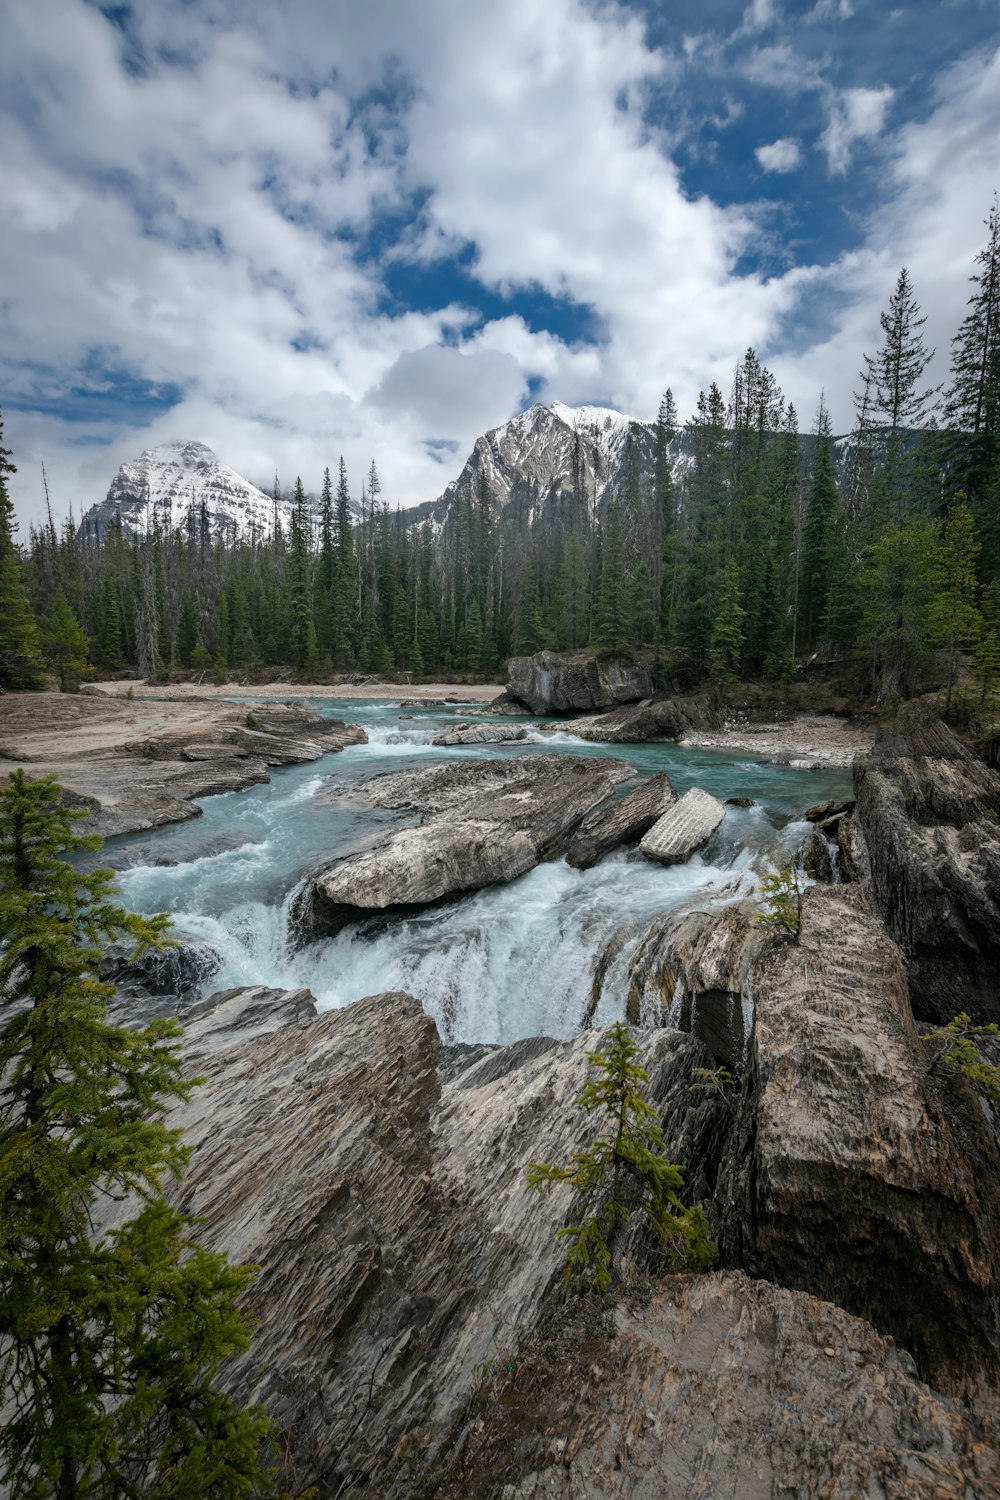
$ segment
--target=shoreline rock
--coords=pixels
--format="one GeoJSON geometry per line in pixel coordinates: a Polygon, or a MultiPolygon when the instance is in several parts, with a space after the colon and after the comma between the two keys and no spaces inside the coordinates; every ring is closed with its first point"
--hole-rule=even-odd
{"type": "Polygon", "coordinates": [[[588,653],[562,653],[543,651],[532,656],[511,658],[508,663],[508,683],[502,698],[516,700],[537,714],[546,714],[597,710],[650,697],[653,691],[652,675],[645,664],[631,664],[616,660],[601,660],[588,653]]]}
{"type": "Polygon", "coordinates": [[[666,811],[640,840],[639,847],[643,854],[662,863],[669,864],[684,862],[711,837],[725,817],[725,807],[719,800],[695,786],[687,792],[666,811]]]}
{"type": "Polygon", "coordinates": [[[649,778],[639,787],[624,797],[595,808],[585,816],[572,838],[566,851],[567,862],[575,868],[589,869],[611,850],[624,844],[633,843],[643,836],[677,800],[677,794],[665,773],[660,772],[649,778]]]}
{"type": "MultiPolygon", "coordinates": [[[[374,915],[394,917],[467,891],[509,881],[562,852],[586,814],[610,797],[616,785],[634,778],[634,770],[624,762],[541,754],[513,756],[504,760],[452,761],[415,771],[378,775],[349,789],[349,799],[422,819],[420,826],[388,832],[367,848],[341,856],[306,878],[293,902],[292,921],[299,934],[330,933],[374,915]]],[[[328,800],[339,800],[345,793],[335,787],[328,800]]]]}

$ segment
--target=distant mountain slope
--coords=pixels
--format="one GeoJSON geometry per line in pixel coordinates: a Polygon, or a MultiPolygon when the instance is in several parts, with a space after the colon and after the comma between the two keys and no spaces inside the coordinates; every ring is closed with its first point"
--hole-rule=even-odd
{"type": "Polygon", "coordinates": [[[446,527],[457,499],[476,496],[483,485],[497,513],[514,506],[519,520],[532,524],[552,498],[578,496],[592,517],[607,493],[623,488],[631,438],[633,456],[641,473],[652,464],[655,425],[606,408],[586,406],[575,409],[555,401],[549,406],[538,404],[479,437],[458,478],[448,485],[431,512],[436,531],[446,527]]]}
{"type": "MultiPolygon", "coordinates": [[[[174,441],[143,451],[137,458],[120,466],[104,500],[90,507],[81,521],[82,534],[101,537],[114,519],[119,516],[125,536],[144,535],[151,525],[154,512],[164,533],[190,525],[199,526],[203,505],[213,539],[223,533],[228,538],[267,534],[273,523],[274,499],[223,463],[207,445],[196,441],[174,441]]],[[[279,501],[279,517],[287,529],[291,508],[290,500],[279,501]]]]}

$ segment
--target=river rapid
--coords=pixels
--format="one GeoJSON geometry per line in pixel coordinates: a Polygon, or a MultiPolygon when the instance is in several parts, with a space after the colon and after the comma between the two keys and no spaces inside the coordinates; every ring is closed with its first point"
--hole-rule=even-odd
{"type": "Polygon", "coordinates": [[[316,698],[311,704],[320,714],[363,725],[370,741],[309,764],[273,770],[271,783],[204,800],[202,818],[161,832],[108,841],[126,905],[144,913],[169,911],[180,935],[202,940],[222,954],[223,966],[206,984],[207,991],[250,984],[311,989],[321,1009],[345,1005],[372,993],[404,988],[418,997],[447,1041],[506,1043],[535,1033],[567,1037],[584,1025],[591,1004],[595,968],[611,944],[594,1021],[602,1026],[624,1016],[629,958],[651,921],[674,908],[720,903],[754,891],[762,871],[795,855],[807,826],[800,818],[803,808],[825,799],[850,797],[850,771],[804,771],[718,751],[682,748],[672,744],[600,745],[576,740],[568,725],[546,734],[529,718],[529,742],[444,749],[430,743],[436,732],[463,720],[462,709],[400,708],[398,703],[316,698]],[[293,889],[308,870],[366,840],[387,815],[319,804],[316,793],[333,783],[345,785],[381,771],[417,768],[452,758],[484,759],[527,753],[624,758],[644,777],[665,770],[680,795],[696,784],[719,798],[750,797],[755,805],[747,810],[728,806],[723,824],[702,851],[682,866],[662,867],[631,850],[616,852],[588,871],[573,870],[561,859],[546,863],[513,882],[401,920],[372,922],[300,948],[290,941],[288,910],[293,889]]]}

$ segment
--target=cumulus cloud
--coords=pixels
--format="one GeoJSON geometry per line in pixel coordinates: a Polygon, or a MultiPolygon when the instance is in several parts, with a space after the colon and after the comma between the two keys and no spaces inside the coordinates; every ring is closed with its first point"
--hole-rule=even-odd
{"type": "Polygon", "coordinates": [[[800,164],[802,152],[799,142],[793,138],[782,138],[770,144],[758,147],[754,153],[762,171],[782,174],[793,170],[800,164]]]}
{"type": "MultiPolygon", "coordinates": [[[[1000,88],[981,57],[950,78],[927,120],[879,143],[893,165],[884,204],[867,229],[864,249],[834,262],[770,275],[746,269],[761,241],[761,211],[686,191],[675,157],[676,141],[654,123],[648,101],[683,90],[680,70],[717,67],[712,39],[686,38],[676,52],[653,48],[637,12],[621,5],[551,0],[541,26],[536,0],[473,7],[460,0],[373,0],[367,5],[170,0],[135,8],[117,25],[84,0],[42,0],[0,11],[0,110],[5,111],[0,279],[7,439],[19,463],[17,504],[41,505],[40,459],[60,500],[81,507],[101,497],[118,462],[167,437],[198,437],[257,482],[301,475],[310,489],[342,453],[356,486],[374,456],[389,498],[410,505],[442,490],[441,443],[466,451],[479,433],[514,413],[530,390],[569,402],[605,401],[650,416],[669,382],[684,413],[711,378],[726,386],[735,356],[750,343],[778,367],[787,389],[847,391],[900,262],[921,271],[940,250],[962,298],[961,271],[977,246],[989,152],[1000,88]],[[104,366],[136,386],[134,410],[84,419],[72,391],[101,381],[104,366]],[[819,292],[837,305],[837,333],[806,347],[786,332],[806,296],[819,292]],[[587,335],[555,332],[521,314],[519,297],[583,312],[587,335]],[[487,291],[488,317],[466,305],[470,278],[487,291]],[[169,411],[154,402],[149,383],[180,393],[169,411]],[[948,180],[933,191],[921,183],[924,170],[948,180]]],[[[833,170],[844,170],[858,141],[884,132],[891,89],[831,89],[817,60],[804,59],[785,36],[765,47],[747,33],[731,75],[792,99],[810,91],[829,108],[823,145],[833,170]]],[[[760,168],[777,176],[797,164],[805,127],[756,151],[760,168]]],[[[739,23],[760,30],[777,20],[774,5],[757,0],[739,23]]]]}
{"type": "Polygon", "coordinates": [[[829,123],[821,138],[821,145],[826,153],[830,170],[837,174],[843,174],[849,166],[854,146],[859,140],[878,138],[884,127],[887,113],[895,93],[891,87],[884,86],[879,88],[849,88],[831,97],[829,123]]]}

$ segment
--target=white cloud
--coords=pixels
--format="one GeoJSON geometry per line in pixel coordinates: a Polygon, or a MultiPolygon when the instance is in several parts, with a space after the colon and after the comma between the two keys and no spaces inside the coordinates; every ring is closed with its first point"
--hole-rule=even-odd
{"type": "Polygon", "coordinates": [[[845,89],[838,95],[831,95],[829,123],[821,138],[821,144],[827,155],[830,170],[837,174],[845,173],[850,163],[853,147],[859,140],[876,138],[881,134],[894,93],[891,87],[885,86],[877,89],[862,87],[845,89]]]}
{"type": "Polygon", "coordinates": [[[782,174],[794,170],[801,162],[801,150],[799,142],[793,138],[782,138],[770,144],[759,147],[754,153],[762,171],[782,174]]]}
{"type": "Polygon", "coordinates": [[[776,17],[776,9],[775,0],[752,0],[751,4],[744,13],[742,25],[744,30],[762,30],[774,24],[776,17]]]}
{"type": "MultiPolygon", "coordinates": [[[[39,460],[45,459],[56,500],[83,506],[102,496],[117,464],[151,443],[178,436],[200,438],[254,480],[301,475],[310,489],[343,452],[355,487],[374,456],[391,502],[432,499],[452,476],[426,449],[429,439],[459,444],[455,470],[478,433],[512,415],[532,380],[544,399],[609,402],[651,416],[667,383],[685,413],[712,378],[727,386],[735,356],[752,343],[804,409],[823,385],[842,427],[862,349],[872,347],[899,264],[909,264],[920,299],[958,313],[994,175],[1000,86],[995,64],[978,58],[951,74],[927,121],[888,138],[885,204],[868,228],[865,248],[831,266],[800,269],[770,279],[738,270],[761,239],[754,213],[685,192],[665,138],[643,119],[646,90],[678,88],[671,57],[652,51],[634,12],[585,0],[551,0],[541,27],[536,0],[473,7],[460,0],[377,0],[350,8],[313,0],[232,7],[229,0],[137,7],[147,67],[123,72],[116,29],[83,0],[37,0],[33,8],[6,6],[0,20],[0,107],[9,110],[0,178],[6,217],[0,252],[8,442],[20,467],[15,500],[22,512],[41,506],[39,460]],[[43,387],[55,408],[94,346],[137,378],[181,387],[180,405],[137,426],[106,420],[81,424],[14,406],[43,387]],[[435,290],[442,253],[469,251],[472,274],[495,294],[523,288],[589,308],[596,343],[533,328],[513,311],[483,321],[435,290]],[[837,305],[837,329],[814,348],[784,347],[782,328],[813,291],[837,305]],[[415,277],[424,290],[414,308],[388,294],[396,276],[415,277]],[[156,62],[160,44],[192,59],[188,68],[156,62]]],[[[833,101],[824,146],[837,171],[857,141],[883,131],[892,91],[855,88],[832,97],[821,70],[784,41],[751,50],[734,71],[789,96],[810,90],[833,101]]],[[[791,170],[799,142],[788,136],[757,149],[763,171],[791,170]]],[[[712,66],[709,41],[684,41],[690,67],[712,66]]],[[[749,10],[765,26],[771,6],[749,10]]]]}

